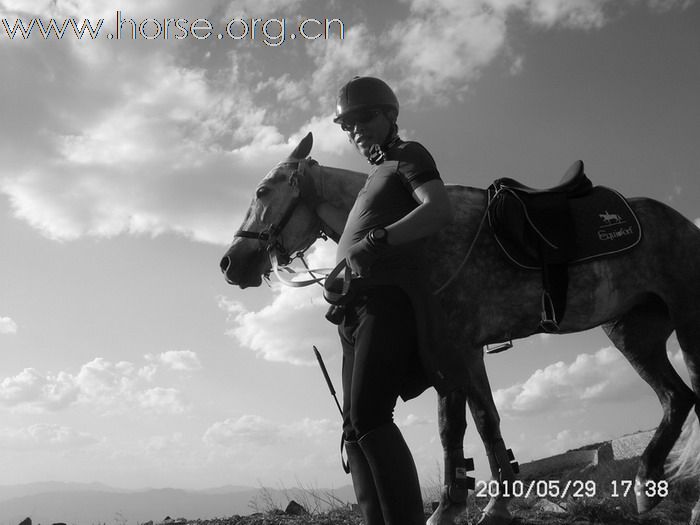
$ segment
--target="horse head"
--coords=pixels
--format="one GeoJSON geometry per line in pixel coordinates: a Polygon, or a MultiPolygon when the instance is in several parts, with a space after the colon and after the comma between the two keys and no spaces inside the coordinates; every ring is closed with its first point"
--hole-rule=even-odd
{"type": "Polygon", "coordinates": [[[263,276],[268,276],[271,270],[271,256],[275,255],[282,264],[286,264],[295,253],[307,250],[320,235],[320,218],[300,197],[300,177],[305,176],[304,170],[312,170],[316,163],[308,158],[313,142],[312,134],[308,133],[300,142],[288,158],[275,166],[259,183],[241,226],[235,235],[232,243],[220,263],[220,267],[228,283],[243,288],[261,285],[263,276]]]}

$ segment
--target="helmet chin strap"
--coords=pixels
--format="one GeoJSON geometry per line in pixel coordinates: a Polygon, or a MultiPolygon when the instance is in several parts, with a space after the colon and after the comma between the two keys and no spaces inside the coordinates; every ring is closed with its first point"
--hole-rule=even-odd
{"type": "Polygon", "coordinates": [[[368,155],[368,162],[373,165],[381,164],[385,159],[385,151],[394,146],[397,142],[401,140],[398,134],[398,125],[394,122],[391,130],[387,136],[387,138],[382,146],[376,143],[370,147],[368,155]]]}

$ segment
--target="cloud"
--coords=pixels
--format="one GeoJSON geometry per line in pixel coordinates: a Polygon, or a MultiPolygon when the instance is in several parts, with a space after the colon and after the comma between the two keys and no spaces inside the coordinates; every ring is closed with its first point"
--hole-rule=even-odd
{"type": "Polygon", "coordinates": [[[314,61],[315,67],[311,84],[313,93],[321,94],[324,107],[334,110],[335,104],[334,98],[340,85],[346,82],[355,75],[382,74],[382,68],[381,61],[375,59],[375,53],[380,41],[364,23],[356,23],[346,30],[344,40],[329,40],[322,46],[309,47],[308,52],[314,61]]]}
{"type": "Polygon", "coordinates": [[[149,360],[156,361],[164,365],[173,370],[180,371],[194,371],[202,368],[199,358],[195,352],[188,350],[181,351],[169,351],[162,353],[157,356],[149,355],[145,356],[149,360]]]}
{"type": "Polygon", "coordinates": [[[402,421],[397,422],[397,425],[403,428],[408,428],[413,426],[417,426],[432,425],[433,421],[423,417],[417,416],[411,413],[406,416],[402,421]]]}
{"type": "Polygon", "coordinates": [[[259,416],[253,415],[245,415],[235,420],[229,419],[215,423],[207,429],[203,438],[205,443],[226,446],[234,446],[238,444],[243,444],[254,443],[260,446],[271,445],[277,443],[280,438],[280,428],[272,422],[259,416]]]}
{"type": "Polygon", "coordinates": [[[299,472],[325,472],[331,476],[338,471],[340,464],[339,450],[337,445],[341,430],[339,422],[325,419],[315,419],[305,418],[293,421],[284,422],[272,420],[260,415],[247,414],[214,422],[203,434],[201,440],[210,470],[223,472],[228,480],[232,475],[250,478],[250,473],[254,471],[259,483],[298,483],[299,472]]]}
{"type": "Polygon", "coordinates": [[[679,9],[683,10],[687,9],[697,2],[696,0],[647,0],[648,5],[651,10],[656,12],[663,13],[675,9],[679,9]]]}
{"type": "Polygon", "coordinates": [[[694,221],[694,223],[699,229],[700,227],[700,218],[696,218],[694,221]]]}
{"type": "MultiPolygon", "coordinates": [[[[262,173],[264,168],[251,169],[251,163],[239,153],[222,151],[217,143],[235,127],[256,128],[253,120],[261,118],[235,104],[245,99],[245,93],[232,86],[229,93],[212,91],[201,70],[181,68],[170,57],[151,54],[135,60],[130,67],[140,67],[149,74],[134,76],[131,70],[98,72],[123,88],[115,92],[95,81],[94,89],[103,93],[103,108],[90,108],[91,101],[84,102],[79,87],[74,100],[60,101],[67,113],[48,110],[42,118],[52,132],[43,141],[44,155],[36,157],[28,146],[20,146],[19,152],[32,161],[0,174],[0,190],[8,196],[14,213],[51,239],[73,240],[83,236],[108,237],[124,233],[156,235],[171,231],[209,242],[221,242],[228,237],[229,221],[224,222],[227,207],[232,204],[242,210],[248,199],[225,198],[230,194],[222,189],[246,181],[245,177],[229,178],[229,170],[246,173],[262,173]],[[74,113],[86,114],[79,122],[72,122],[74,113]],[[79,102],[89,107],[82,109],[70,106],[79,102]]],[[[113,57],[105,56],[98,63],[111,62],[113,57]]],[[[31,118],[34,110],[28,109],[24,118],[31,118]]]]}
{"type": "Polygon", "coordinates": [[[388,32],[390,71],[400,78],[394,83],[412,99],[428,97],[444,102],[468,90],[469,86],[481,75],[483,70],[497,59],[504,57],[512,62],[509,68],[511,74],[518,74],[523,70],[524,58],[520,53],[513,54],[509,40],[509,19],[515,17],[524,18],[532,25],[548,29],[558,26],[574,29],[589,29],[602,27],[607,20],[603,9],[610,0],[535,0],[524,2],[517,0],[439,0],[435,1],[417,0],[404,0],[410,11],[409,17],[397,21],[388,32]]]}
{"type": "Polygon", "coordinates": [[[224,19],[228,20],[243,16],[252,17],[250,16],[261,17],[279,17],[280,15],[296,11],[302,0],[239,0],[233,5],[228,7],[224,19]]]}
{"type": "MultiPolygon", "coordinates": [[[[232,327],[226,332],[242,346],[251,350],[264,359],[277,362],[286,362],[297,365],[316,363],[311,349],[313,345],[322,348],[337,345],[337,335],[334,326],[325,320],[324,315],[328,308],[319,286],[311,286],[304,288],[289,288],[273,282],[272,287],[274,296],[272,302],[256,311],[250,311],[240,302],[221,297],[219,301],[219,307],[228,314],[228,322],[232,327]]],[[[333,266],[334,243],[321,243],[309,253],[309,263],[313,268],[333,266]]]]}
{"type": "Polygon", "coordinates": [[[593,354],[579,354],[574,362],[568,365],[561,361],[536,371],[523,383],[519,383],[507,388],[497,390],[493,395],[499,409],[503,414],[524,415],[556,411],[560,407],[584,407],[590,403],[620,401],[653,393],[614,347],[606,347],[593,354]]]}
{"type": "Polygon", "coordinates": [[[77,404],[89,406],[103,413],[122,412],[135,409],[154,414],[181,414],[189,409],[181,391],[172,387],[152,384],[159,366],[178,371],[196,371],[199,360],[193,351],[161,353],[155,365],[152,356],[146,356],[147,364],[138,368],[134,363],[123,361],[114,363],[103,358],[96,358],[81,366],[76,375],[63,371],[57,374],[42,373],[33,368],[27,368],[15,376],[5,378],[0,383],[0,404],[16,411],[33,412],[56,412],[77,404]]]}
{"type": "Polygon", "coordinates": [[[395,53],[391,54],[393,64],[400,72],[402,81],[396,85],[407,86],[411,92],[420,96],[432,94],[439,96],[455,91],[464,92],[470,83],[478,77],[483,67],[490,63],[502,50],[505,43],[506,33],[505,17],[497,11],[483,9],[482,2],[446,0],[430,2],[423,0],[413,0],[409,2],[410,12],[409,18],[397,22],[387,34],[395,53]]]}
{"type": "Polygon", "coordinates": [[[603,441],[608,438],[600,432],[595,432],[588,430],[582,431],[574,431],[567,429],[560,432],[554,437],[545,441],[543,448],[540,452],[544,454],[553,455],[559,454],[581,446],[603,441]]]}
{"type": "Polygon", "coordinates": [[[187,410],[180,391],[176,389],[157,386],[150,386],[149,381],[151,375],[141,373],[133,363],[125,362],[113,363],[102,358],[97,358],[82,366],[79,372],[75,377],[75,381],[80,389],[80,401],[89,405],[98,407],[109,412],[117,412],[135,408],[141,409],[147,412],[162,414],[180,414],[187,410]]]}
{"type": "Polygon", "coordinates": [[[46,0],[42,1],[28,0],[4,0],[0,6],[0,13],[7,15],[16,15],[50,17],[66,17],[73,16],[79,19],[89,17],[97,18],[101,17],[107,19],[106,24],[116,17],[116,11],[120,9],[125,17],[159,17],[162,21],[163,17],[182,17],[192,20],[196,18],[209,16],[218,2],[207,0],[194,4],[187,0],[121,0],[117,5],[104,2],[95,3],[91,0],[46,0]]]}
{"type": "Polygon", "coordinates": [[[163,414],[180,414],[185,412],[189,408],[183,403],[181,392],[174,388],[154,387],[137,394],[136,397],[139,407],[149,412],[163,414]]]}
{"type": "Polygon", "coordinates": [[[8,317],[0,317],[0,334],[13,334],[17,333],[18,328],[16,322],[12,319],[8,317]]]}
{"type": "Polygon", "coordinates": [[[56,375],[51,374],[45,375],[32,368],[25,368],[22,372],[12,377],[7,377],[0,382],[0,404],[7,406],[25,408],[30,411],[39,412],[60,410],[77,401],[80,389],[76,385],[73,377],[63,372],[56,375]]]}
{"type": "MultiPolygon", "coordinates": [[[[4,75],[14,80],[0,84],[0,110],[7,125],[0,132],[0,192],[8,197],[13,214],[49,238],[66,242],[80,238],[175,233],[202,242],[223,244],[230,239],[232,225],[243,217],[251,190],[273,162],[289,153],[292,140],[312,124],[329,132],[317,136],[332,160],[347,165],[356,155],[329,121],[338,87],[354,74],[379,74],[396,87],[403,101],[445,102],[462,96],[490,65],[505,57],[510,74],[518,74],[527,65],[527,56],[511,41],[511,27],[516,17],[541,30],[555,28],[595,30],[633,7],[620,7],[610,0],[403,0],[395,13],[407,14],[386,24],[356,10],[343,12],[348,15],[345,38],[292,44],[275,50],[277,59],[268,61],[265,47],[238,42],[234,50],[210,42],[82,41],[72,38],[51,46],[37,38],[15,43],[3,38],[0,49],[4,75]]],[[[125,0],[118,6],[126,18],[209,17],[213,24],[248,11],[252,16],[294,16],[303,2],[278,0],[250,1],[223,8],[219,2],[150,1],[125,0]]],[[[13,0],[0,3],[3,16],[101,16],[111,25],[117,16],[115,8],[82,0],[37,3],[26,0],[13,0]]],[[[644,4],[654,12],[687,8],[692,2],[650,0],[644,4]]]]}
{"type": "Polygon", "coordinates": [[[25,428],[15,429],[0,429],[0,444],[4,449],[21,450],[62,450],[84,448],[99,443],[100,439],[88,433],[81,432],[67,426],[52,424],[36,424],[25,428]]]}
{"type": "Polygon", "coordinates": [[[206,444],[219,446],[227,448],[238,448],[252,445],[256,447],[266,447],[289,441],[298,442],[313,439],[326,439],[328,435],[338,431],[338,425],[330,420],[312,420],[307,418],[290,424],[277,423],[257,415],[243,415],[236,419],[228,419],[212,424],[203,435],[203,440],[206,444]]]}
{"type": "Polygon", "coordinates": [[[556,25],[579,29],[601,28],[607,20],[604,11],[605,5],[611,3],[610,0],[536,0],[529,3],[527,14],[528,18],[535,24],[550,28],[556,25]]]}
{"type": "MultiPolygon", "coordinates": [[[[253,90],[241,79],[213,80],[201,65],[184,64],[174,45],[142,42],[115,47],[107,42],[91,42],[86,46],[70,40],[63,45],[39,48],[38,38],[15,47],[0,44],[0,56],[7,71],[13,71],[13,82],[0,86],[3,114],[12,125],[0,132],[0,153],[12,161],[0,168],[0,191],[8,196],[15,216],[24,220],[47,237],[58,240],[73,240],[84,236],[109,237],[125,233],[136,235],[176,232],[204,242],[222,243],[230,237],[231,208],[241,215],[248,201],[247,192],[270,166],[267,155],[247,156],[245,147],[253,143],[268,154],[270,146],[282,148],[287,144],[275,127],[265,123],[267,111],[254,100],[253,90]],[[41,121],[39,128],[29,123],[41,121]],[[23,102],[8,104],[9,99],[23,102]]],[[[166,9],[164,4],[150,3],[154,9],[166,9]]]]}

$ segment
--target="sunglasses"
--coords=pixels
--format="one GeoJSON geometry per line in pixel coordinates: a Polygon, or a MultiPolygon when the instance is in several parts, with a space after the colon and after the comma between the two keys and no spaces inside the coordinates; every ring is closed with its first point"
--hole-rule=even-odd
{"type": "Polygon", "coordinates": [[[376,109],[372,110],[366,110],[353,113],[342,118],[339,122],[342,130],[348,132],[353,131],[357,124],[364,124],[369,122],[378,116],[383,111],[376,109]]]}

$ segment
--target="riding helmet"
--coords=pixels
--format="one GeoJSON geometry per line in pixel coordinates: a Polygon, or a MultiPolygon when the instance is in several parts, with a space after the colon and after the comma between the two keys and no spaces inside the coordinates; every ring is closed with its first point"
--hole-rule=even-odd
{"type": "Polygon", "coordinates": [[[377,78],[371,77],[362,77],[356,76],[341,88],[337,97],[336,112],[334,122],[338,123],[343,117],[350,113],[360,110],[381,108],[394,110],[397,116],[399,111],[399,102],[393,90],[383,81],[377,78]]]}

